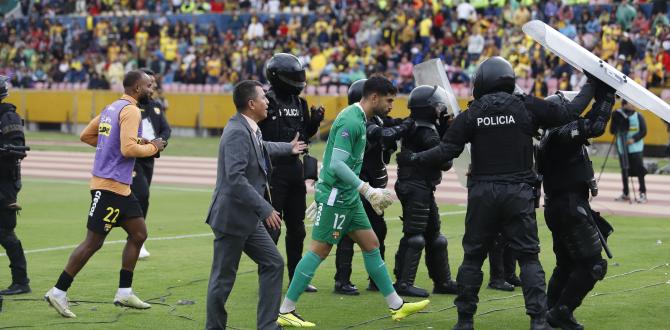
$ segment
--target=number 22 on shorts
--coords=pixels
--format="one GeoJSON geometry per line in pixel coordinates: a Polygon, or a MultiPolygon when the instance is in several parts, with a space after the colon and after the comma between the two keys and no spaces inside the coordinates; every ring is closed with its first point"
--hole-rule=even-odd
{"type": "Polygon", "coordinates": [[[105,222],[114,224],[114,222],[115,224],[118,216],[119,216],[120,210],[117,208],[108,207],[105,209],[109,212],[103,219],[105,222]]]}

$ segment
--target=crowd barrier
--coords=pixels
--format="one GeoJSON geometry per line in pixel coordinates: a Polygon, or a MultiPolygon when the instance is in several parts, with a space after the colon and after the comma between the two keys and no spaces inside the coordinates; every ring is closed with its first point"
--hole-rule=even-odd
{"type": "MultiPolygon", "coordinates": [[[[110,104],[119,97],[120,93],[112,91],[73,90],[28,90],[12,89],[5,101],[16,105],[19,112],[26,122],[32,123],[71,124],[85,124],[98,114],[105,106],[110,104]]],[[[168,120],[172,126],[177,127],[204,129],[219,129],[224,127],[227,121],[235,112],[231,94],[209,93],[170,93],[165,95],[169,105],[167,116],[168,120]]],[[[345,93],[338,95],[305,95],[310,105],[323,105],[326,109],[326,127],[328,127],[339,111],[347,105],[347,98],[345,93]]],[[[648,134],[644,141],[648,145],[664,146],[668,144],[668,132],[665,123],[659,118],[649,111],[640,111],[647,123],[648,134]]],[[[390,115],[394,117],[404,117],[408,116],[407,103],[407,95],[396,98],[390,115]]],[[[595,141],[608,143],[612,141],[612,136],[608,132],[595,141]]],[[[670,90],[655,91],[664,98],[670,98],[670,90]]],[[[461,108],[466,109],[468,98],[458,98],[461,108]]]]}

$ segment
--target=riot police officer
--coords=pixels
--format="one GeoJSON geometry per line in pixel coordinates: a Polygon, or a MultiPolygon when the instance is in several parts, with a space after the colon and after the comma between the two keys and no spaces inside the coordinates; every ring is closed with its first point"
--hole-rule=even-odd
{"type": "Polygon", "coordinates": [[[14,230],[17,224],[17,212],[22,209],[17,202],[17,196],[21,187],[20,174],[20,162],[25,156],[25,152],[15,150],[26,145],[23,129],[23,121],[16,112],[16,108],[13,104],[1,102],[8,95],[7,82],[9,78],[5,76],[0,76],[0,245],[4,248],[9,259],[12,278],[12,283],[7,289],[0,291],[0,295],[10,295],[27,293],[31,292],[27,275],[27,264],[22,245],[14,230]]]}
{"type": "MultiPolygon", "coordinates": [[[[159,138],[166,142],[166,147],[171,134],[171,129],[167,121],[164,111],[163,103],[155,97],[157,88],[155,74],[151,69],[140,69],[152,78],[154,90],[154,95],[145,100],[138,100],[138,106],[141,111],[142,138],[149,141],[159,138]]],[[[154,169],[155,158],[161,157],[159,152],[156,155],[143,158],[136,158],[133,174],[133,181],[131,187],[132,192],[138,198],[146,222],[149,205],[150,187],[152,180],[154,169]]],[[[144,244],[140,251],[139,258],[142,259],[151,256],[144,244]]]]}
{"type": "MultiPolygon", "coordinates": [[[[386,188],[388,180],[386,165],[390,162],[390,158],[397,148],[397,141],[414,129],[414,119],[410,118],[402,119],[375,116],[366,122],[366,133],[367,143],[360,175],[361,180],[368,182],[372,188],[386,188]]],[[[334,292],[346,295],[359,295],[358,289],[351,283],[350,278],[352,270],[352,263],[354,242],[349,236],[345,236],[337,246],[336,255],[336,268],[334,292]]],[[[379,240],[382,259],[384,258],[385,247],[384,242],[387,232],[387,228],[383,214],[379,215],[373,209],[367,199],[362,198],[364,208],[373,229],[379,240]]],[[[351,105],[361,100],[364,83],[368,79],[361,79],[351,85],[348,92],[348,104],[351,105]]],[[[369,281],[368,290],[378,291],[373,281],[369,281]]]]}
{"type": "MultiPolygon", "coordinates": [[[[324,108],[312,106],[309,110],[305,99],[299,96],[306,85],[305,71],[302,64],[296,56],[284,53],[277,53],[269,60],[266,67],[266,76],[272,86],[266,95],[269,101],[268,114],[267,118],[259,123],[264,140],[278,142],[289,142],[299,133],[299,140],[307,142],[317,131],[324,116],[324,108]]],[[[303,164],[297,155],[272,158],[273,172],[270,179],[270,193],[273,206],[281,215],[286,227],[285,239],[287,255],[287,266],[290,278],[292,279],[294,270],[302,255],[304,239],[306,235],[304,224],[304,217],[306,206],[306,195],[305,176],[316,176],[312,174],[303,173],[303,164]]],[[[275,243],[279,241],[280,231],[267,228],[275,243]]],[[[317,291],[311,284],[306,290],[312,292],[317,291]]]]}
{"type": "Polygon", "coordinates": [[[490,244],[494,241],[498,233],[502,233],[511,249],[516,253],[521,269],[521,279],[527,314],[531,316],[531,329],[549,329],[546,319],[546,300],[544,272],[538,258],[539,244],[535,214],[537,176],[533,169],[533,148],[532,137],[539,127],[552,127],[565,124],[575,119],[587,105],[592,97],[592,87],[588,84],[573,101],[566,105],[559,105],[531,96],[513,94],[515,87],[515,75],[511,64],[501,57],[491,57],[478,66],[474,80],[474,99],[467,110],[455,118],[439,146],[420,153],[399,153],[398,163],[419,166],[438,165],[459,156],[467,142],[471,144],[471,162],[468,183],[468,200],[463,241],[464,258],[457,275],[458,295],[455,301],[458,311],[458,322],[453,329],[473,329],[479,291],[483,280],[481,268],[490,244]]]}
{"type": "MultiPolygon", "coordinates": [[[[396,261],[394,271],[396,278],[396,291],[401,295],[419,297],[425,297],[429,295],[427,291],[413,285],[421,258],[422,250],[426,249],[425,259],[429,274],[434,283],[433,293],[449,293],[454,295],[457,291],[456,282],[452,280],[448,258],[447,239],[440,232],[441,221],[434,194],[437,186],[442,180],[442,171],[450,170],[452,163],[450,159],[442,164],[421,166],[398,164],[398,179],[395,185],[395,190],[402,206],[403,234],[395,257],[396,261]]],[[[448,98],[447,91],[443,87],[423,85],[415,88],[411,91],[408,102],[411,115],[416,121],[417,128],[402,141],[402,151],[419,152],[427,150],[440,144],[440,139],[446,130],[448,118],[447,110],[448,98]]]]}
{"type": "MultiPolygon", "coordinates": [[[[548,322],[554,327],[565,329],[584,329],[575,319],[572,314],[598,280],[603,280],[607,270],[607,261],[601,257],[604,238],[612,231],[611,226],[595,212],[591,210],[589,202],[589,190],[593,195],[597,194],[593,168],[585,146],[589,144],[587,139],[602,135],[608,122],[614,101],[614,90],[602,83],[596,83],[595,103],[591,109],[584,117],[563,126],[545,131],[540,143],[538,155],[538,171],[542,174],[545,194],[545,220],[552,233],[556,264],[547,288],[548,322]]],[[[545,99],[558,104],[563,104],[568,102],[560,92],[545,99]]]]}

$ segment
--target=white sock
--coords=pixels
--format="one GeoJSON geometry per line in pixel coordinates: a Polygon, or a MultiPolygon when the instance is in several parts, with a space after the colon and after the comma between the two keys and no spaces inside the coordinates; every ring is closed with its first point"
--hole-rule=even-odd
{"type": "Polygon", "coordinates": [[[280,307],[280,313],[284,314],[287,313],[294,311],[296,308],[296,303],[293,301],[285,297],[280,307]]]}
{"type": "Polygon", "coordinates": [[[401,308],[404,302],[402,298],[394,291],[389,295],[385,297],[385,299],[389,307],[390,308],[394,310],[401,308]]]}
{"type": "Polygon", "coordinates": [[[55,287],[53,287],[52,292],[53,295],[58,298],[62,298],[62,297],[66,296],[66,291],[63,291],[55,287]]]}
{"type": "Polygon", "coordinates": [[[132,295],[132,289],[130,288],[118,288],[116,295],[119,297],[127,297],[131,295],[132,295]]]}

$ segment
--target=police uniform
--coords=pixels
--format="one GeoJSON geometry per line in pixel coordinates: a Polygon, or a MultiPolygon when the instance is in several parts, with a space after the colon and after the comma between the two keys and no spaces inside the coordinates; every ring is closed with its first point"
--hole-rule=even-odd
{"type": "MultiPolygon", "coordinates": [[[[138,103],[141,112],[142,120],[141,124],[142,128],[142,137],[150,141],[155,139],[160,138],[166,141],[170,138],[171,133],[171,129],[166,119],[162,104],[157,100],[150,100],[144,104],[138,103]]],[[[133,179],[131,189],[141,205],[143,215],[146,221],[149,205],[150,187],[152,180],[154,168],[155,158],[161,157],[159,152],[154,156],[142,158],[137,158],[135,164],[133,172],[133,179]]]]}
{"type": "MultiPolygon", "coordinates": [[[[421,297],[428,297],[428,291],[414,286],[414,282],[423,250],[426,249],[426,264],[430,277],[434,283],[434,293],[456,293],[456,285],[452,278],[448,259],[447,238],[440,233],[441,221],[434,194],[442,178],[442,172],[451,169],[451,160],[444,163],[426,166],[398,164],[398,179],[395,185],[395,190],[402,206],[403,233],[395,259],[396,291],[401,295],[421,297]]],[[[447,118],[446,106],[448,98],[445,90],[438,86],[418,86],[411,92],[408,102],[412,118],[416,119],[416,129],[402,141],[402,151],[420,152],[427,150],[440,144],[440,138],[447,128],[447,118]],[[438,122],[438,113],[441,109],[440,116],[438,122]]]]}
{"type": "MultiPolygon", "coordinates": [[[[386,167],[390,160],[391,156],[397,148],[397,141],[413,128],[414,123],[412,119],[406,119],[382,118],[375,116],[366,122],[366,131],[367,143],[360,175],[360,179],[370,184],[374,188],[386,188],[388,181],[388,175],[386,167]]],[[[337,246],[336,255],[335,292],[346,294],[357,294],[357,289],[350,283],[354,241],[346,235],[337,246]]],[[[373,209],[370,203],[365,198],[361,198],[364,208],[373,230],[377,236],[380,244],[380,252],[383,260],[385,253],[385,247],[384,243],[387,232],[387,228],[383,214],[379,215],[373,209]]],[[[375,282],[370,281],[368,290],[376,290],[375,282]]]]}
{"type": "Polygon", "coordinates": [[[439,146],[417,154],[400,154],[397,161],[420,165],[441,164],[460,155],[466,144],[470,143],[471,163],[468,185],[468,198],[463,241],[464,259],[457,276],[458,296],[455,300],[459,315],[458,322],[453,329],[473,329],[473,316],[476,312],[479,292],[483,279],[481,268],[491,244],[500,232],[504,236],[520,263],[526,311],[531,317],[531,329],[549,329],[545,316],[546,310],[545,275],[538,258],[539,244],[535,214],[537,176],[533,170],[533,147],[532,138],[538,128],[559,126],[576,119],[592,97],[592,88],[586,86],[573,102],[565,106],[560,106],[532,96],[514,95],[515,79],[514,72],[510,63],[499,57],[492,57],[481,63],[476,71],[473,94],[475,98],[467,110],[456,117],[439,146]]]}
{"type": "MultiPolygon", "coordinates": [[[[298,96],[305,85],[305,76],[304,69],[298,59],[294,55],[280,53],[273,56],[267,64],[266,74],[272,86],[266,95],[269,101],[267,118],[259,123],[264,140],[275,142],[289,142],[294,139],[295,135],[299,133],[299,140],[307,142],[317,131],[323,118],[323,110],[313,108],[310,114],[305,98],[298,96]]],[[[303,164],[297,155],[272,158],[273,171],[270,180],[270,191],[271,199],[274,209],[280,213],[286,227],[286,233],[285,237],[289,278],[292,278],[295,267],[302,257],[303,245],[306,234],[304,224],[304,217],[306,206],[306,190],[303,164]]],[[[274,230],[266,227],[275,244],[279,241],[280,230],[274,230]]]]}
{"type": "MultiPolygon", "coordinates": [[[[0,244],[5,250],[10,262],[9,266],[11,270],[12,282],[8,289],[0,291],[0,295],[30,293],[29,281],[27,274],[27,264],[22,245],[14,230],[17,224],[17,213],[20,208],[17,203],[17,196],[21,187],[20,161],[26,154],[5,152],[0,152],[0,244]]],[[[23,121],[16,112],[16,108],[13,104],[5,103],[0,103],[0,147],[7,145],[16,146],[25,146],[25,139],[23,129],[23,121]]],[[[6,89],[4,80],[0,80],[0,94],[4,91],[4,95],[0,95],[0,100],[6,96],[6,89]]]]}
{"type": "MultiPolygon", "coordinates": [[[[600,224],[602,234],[607,235],[611,232],[611,227],[595,212],[591,210],[589,203],[589,190],[595,182],[593,168],[585,146],[589,144],[587,139],[603,135],[614,101],[613,91],[601,98],[596,92],[596,102],[584,119],[580,119],[563,126],[547,130],[541,140],[538,155],[538,169],[544,180],[545,202],[544,214],[547,225],[551,231],[556,262],[547,290],[548,320],[552,326],[564,329],[584,329],[571,315],[597,281],[604,278],[607,268],[607,262],[600,256],[603,248],[595,223],[600,224]]],[[[564,102],[559,94],[547,98],[557,102],[564,102]]],[[[594,196],[598,190],[593,190],[594,196]]]]}

